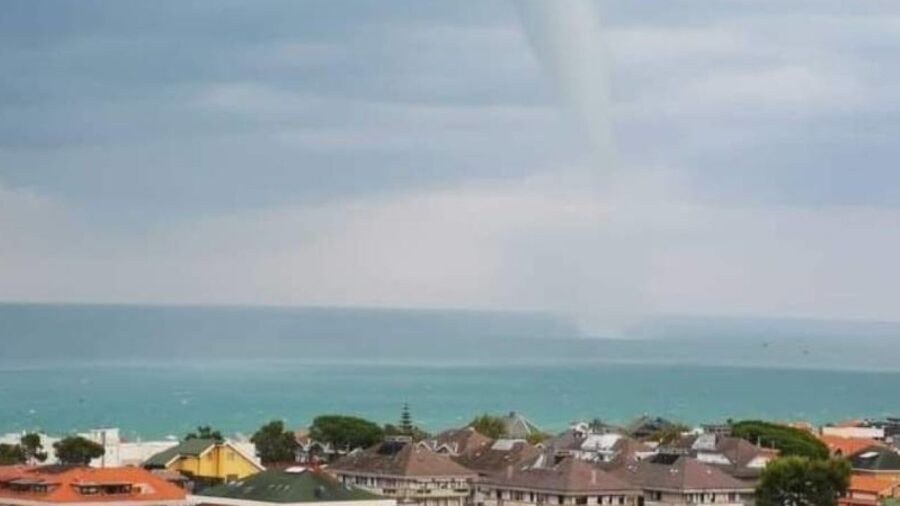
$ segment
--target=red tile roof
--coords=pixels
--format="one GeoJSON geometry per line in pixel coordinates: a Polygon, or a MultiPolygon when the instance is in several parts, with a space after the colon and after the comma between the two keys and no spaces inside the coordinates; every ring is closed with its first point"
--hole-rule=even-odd
{"type": "Polygon", "coordinates": [[[834,436],[830,435],[820,435],[819,437],[822,442],[825,443],[832,455],[841,455],[847,457],[860,451],[861,450],[871,446],[883,446],[883,444],[877,441],[871,439],[834,436]]]}
{"type": "Polygon", "coordinates": [[[900,489],[900,483],[895,483],[887,478],[858,474],[852,474],[849,489],[851,491],[862,492],[874,494],[889,494],[893,488],[900,489]]]}
{"type": "Polygon", "coordinates": [[[134,467],[106,468],[93,468],[77,466],[9,466],[0,468],[0,503],[5,502],[45,504],[66,503],[98,503],[105,504],[121,502],[150,502],[155,505],[162,504],[180,504],[185,502],[186,494],[183,490],[146,470],[134,467]],[[104,491],[104,487],[120,489],[116,492],[104,491]]]}

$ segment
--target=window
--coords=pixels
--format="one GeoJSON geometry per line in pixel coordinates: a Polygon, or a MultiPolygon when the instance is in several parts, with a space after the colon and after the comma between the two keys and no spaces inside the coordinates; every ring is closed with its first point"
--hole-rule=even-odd
{"type": "Polygon", "coordinates": [[[122,494],[127,494],[131,493],[132,489],[131,485],[110,485],[102,487],[102,492],[107,495],[122,494]]]}
{"type": "Polygon", "coordinates": [[[99,487],[93,486],[81,486],[83,487],[79,487],[79,493],[83,495],[95,495],[99,493],[100,492],[99,487]]]}

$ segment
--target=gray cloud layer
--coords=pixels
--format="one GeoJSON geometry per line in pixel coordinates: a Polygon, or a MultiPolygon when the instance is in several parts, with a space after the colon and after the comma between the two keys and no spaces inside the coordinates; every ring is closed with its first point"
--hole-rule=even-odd
{"type": "Polygon", "coordinates": [[[0,265],[0,298],[14,300],[205,302],[537,308],[573,313],[594,324],[660,312],[897,319],[900,204],[898,54],[900,45],[900,8],[893,2],[620,1],[601,2],[611,68],[611,117],[620,168],[600,189],[589,189],[579,175],[596,168],[585,135],[534,57],[513,6],[506,2],[289,2],[6,2],[0,22],[0,265]]]}

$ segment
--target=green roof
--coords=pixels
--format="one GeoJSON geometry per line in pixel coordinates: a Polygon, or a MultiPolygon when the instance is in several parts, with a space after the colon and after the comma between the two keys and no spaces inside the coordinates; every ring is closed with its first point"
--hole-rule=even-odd
{"type": "Polygon", "coordinates": [[[213,439],[188,439],[173,447],[156,454],[151,457],[144,462],[144,467],[151,468],[164,468],[175,458],[181,456],[198,456],[211,447],[217,444],[217,441],[213,439]]]}
{"type": "Polygon", "coordinates": [[[382,497],[354,488],[346,487],[334,478],[321,471],[300,470],[296,471],[269,470],[258,473],[242,480],[205,489],[196,495],[203,497],[216,497],[275,503],[327,502],[333,501],[376,500],[382,497]]]}

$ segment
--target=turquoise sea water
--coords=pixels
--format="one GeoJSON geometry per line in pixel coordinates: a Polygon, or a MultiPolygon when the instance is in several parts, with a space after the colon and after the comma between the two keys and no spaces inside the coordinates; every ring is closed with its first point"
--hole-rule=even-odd
{"type": "Polygon", "coordinates": [[[355,413],[384,422],[395,421],[403,402],[410,402],[416,421],[431,430],[462,424],[477,413],[519,410],[547,429],[562,429],[571,419],[600,417],[612,421],[623,421],[643,413],[661,414],[690,422],[723,420],[727,418],[807,419],[820,422],[854,416],[896,414],[900,409],[900,373],[626,364],[568,364],[513,366],[426,366],[280,363],[163,365],[39,367],[0,371],[0,430],[43,428],[57,433],[98,426],[118,426],[131,436],[155,437],[183,433],[197,424],[212,424],[229,432],[249,432],[268,419],[281,418],[298,427],[320,413],[355,413]]]}
{"type": "Polygon", "coordinates": [[[544,315],[427,311],[0,304],[0,432],[39,429],[62,432],[117,425],[129,436],[148,438],[182,434],[198,424],[211,424],[227,432],[250,432],[270,418],[286,419],[292,427],[307,424],[319,413],[354,413],[382,422],[396,422],[403,402],[409,402],[416,421],[430,431],[459,425],[482,412],[520,411],[547,430],[563,429],[571,419],[599,418],[620,423],[642,414],[659,414],[688,422],[721,421],[730,418],[805,419],[821,423],[850,417],[900,415],[900,342],[894,326],[803,325],[742,324],[682,326],[678,336],[628,340],[585,338],[564,322],[544,315]]]}

